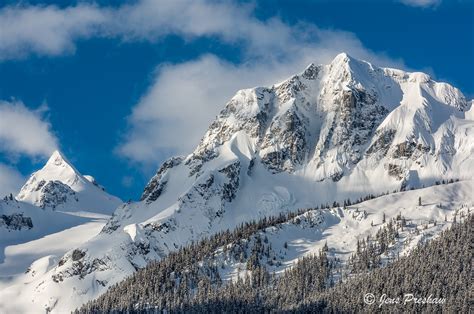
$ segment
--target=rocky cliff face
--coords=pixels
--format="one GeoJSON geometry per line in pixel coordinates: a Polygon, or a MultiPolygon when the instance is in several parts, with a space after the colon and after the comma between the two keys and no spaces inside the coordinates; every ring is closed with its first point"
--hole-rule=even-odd
{"type": "Polygon", "coordinates": [[[194,151],[187,156],[171,158],[164,163],[145,188],[140,202],[121,205],[99,235],[79,249],[80,254],[69,253],[45,275],[45,280],[53,280],[55,285],[81,288],[80,296],[73,292],[67,297],[82,301],[95,297],[120,278],[186,244],[219,231],[235,228],[240,223],[270,215],[338,200],[432,184],[439,179],[473,179],[474,126],[472,102],[468,102],[459,90],[447,84],[436,82],[425,74],[376,67],[364,61],[356,60],[345,54],[340,54],[328,65],[310,65],[301,73],[273,86],[241,90],[231,99],[211,125],[194,151]]]}

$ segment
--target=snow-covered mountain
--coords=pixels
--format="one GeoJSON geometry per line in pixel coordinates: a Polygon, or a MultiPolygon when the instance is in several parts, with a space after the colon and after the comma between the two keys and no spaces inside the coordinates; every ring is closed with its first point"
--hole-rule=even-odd
{"type": "Polygon", "coordinates": [[[42,169],[32,174],[20,191],[17,197],[18,200],[27,203],[46,209],[61,210],[70,212],[75,211],[88,211],[98,213],[111,214],[122,201],[116,197],[110,195],[89,175],[83,176],[75,168],[59,151],[55,151],[42,169]]]}
{"type": "Polygon", "coordinates": [[[102,216],[110,216],[122,202],[119,198],[110,195],[90,176],[83,176],[75,168],[60,152],[55,151],[48,160],[44,167],[31,175],[16,197],[9,195],[0,201],[0,232],[5,233],[2,238],[16,240],[20,233],[31,238],[47,232],[54,232],[76,224],[76,220],[87,219],[102,216]]]}
{"type": "MultiPolygon", "coordinates": [[[[42,169],[32,174],[17,196],[9,195],[0,200],[0,294],[5,285],[9,285],[12,279],[25,272],[31,263],[39,259],[46,260],[53,264],[57,262],[62,255],[72,247],[80,245],[97,234],[113,212],[122,202],[119,198],[110,195],[89,176],[83,176],[56,150],[42,169]]],[[[4,299],[0,298],[0,312],[3,312],[4,299]]]]}
{"type": "MultiPolygon", "coordinates": [[[[161,167],[145,188],[140,202],[124,204],[118,208],[98,236],[65,254],[57,264],[51,264],[38,276],[22,289],[21,298],[31,298],[38,306],[56,311],[69,310],[98,295],[128,274],[192,241],[225,229],[232,229],[243,222],[302,208],[313,207],[322,203],[355,199],[362,196],[432,185],[441,180],[461,179],[460,190],[440,195],[442,202],[451,203],[447,210],[453,210],[462,202],[472,202],[472,186],[474,159],[474,108],[458,89],[448,84],[436,82],[425,74],[377,67],[367,62],[354,59],[346,54],[340,54],[328,65],[310,65],[301,73],[271,87],[261,87],[238,91],[210,126],[197,147],[190,155],[170,158],[161,167]]],[[[30,194],[24,198],[39,206],[61,203],[54,196],[43,202],[32,190],[43,189],[39,176],[27,189],[30,194]]],[[[368,226],[367,222],[353,221],[349,227],[355,235],[362,234],[368,226]]],[[[61,186],[53,185],[46,190],[60,191],[68,199],[76,197],[61,186]]],[[[387,198],[374,213],[388,205],[391,199],[387,198]]],[[[429,209],[423,216],[429,217],[436,214],[429,209]]],[[[8,292],[18,291],[13,285],[8,292]]],[[[69,181],[71,190],[79,194],[69,181]]],[[[410,218],[410,210],[403,214],[410,218]]],[[[394,215],[396,210],[387,212],[394,215]]]]}

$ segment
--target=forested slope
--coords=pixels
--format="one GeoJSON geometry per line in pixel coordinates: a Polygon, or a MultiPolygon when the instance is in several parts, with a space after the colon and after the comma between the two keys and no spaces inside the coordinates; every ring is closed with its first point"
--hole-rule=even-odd
{"type": "Polygon", "coordinates": [[[224,285],[215,268],[198,266],[205,255],[196,252],[211,252],[213,247],[259,228],[263,227],[260,222],[245,226],[234,232],[222,234],[171,255],[160,262],[152,264],[109,290],[99,298],[84,305],[78,312],[83,313],[122,312],[152,313],[166,310],[172,312],[200,312],[204,313],[285,311],[298,312],[374,312],[382,310],[386,312],[419,312],[430,313],[442,311],[464,313],[469,313],[472,272],[473,218],[471,214],[462,222],[454,223],[452,228],[442,232],[440,236],[426,244],[420,244],[407,257],[402,257],[386,267],[373,270],[369,273],[360,273],[333,286],[333,276],[336,263],[327,256],[327,248],[322,249],[319,254],[303,258],[292,268],[280,276],[271,274],[258,264],[247,263],[250,270],[246,277],[224,285]],[[375,298],[373,304],[364,303],[364,296],[369,293],[373,294],[375,298]],[[379,305],[382,300],[392,303],[379,305]]]}

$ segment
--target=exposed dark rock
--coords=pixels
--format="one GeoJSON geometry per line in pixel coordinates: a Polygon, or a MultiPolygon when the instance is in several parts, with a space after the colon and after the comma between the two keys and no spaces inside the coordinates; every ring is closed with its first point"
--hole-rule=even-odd
{"type": "Polygon", "coordinates": [[[237,161],[218,171],[225,174],[228,179],[228,182],[224,183],[222,190],[222,199],[230,203],[236,196],[239,187],[240,173],[241,166],[240,165],[240,161],[237,161]]]}
{"type": "Polygon", "coordinates": [[[376,135],[377,138],[369,148],[366,153],[367,155],[371,155],[376,153],[380,153],[381,157],[386,155],[396,133],[396,131],[394,130],[385,130],[382,132],[377,132],[376,135]]]}
{"type": "Polygon", "coordinates": [[[343,177],[344,173],[342,170],[341,172],[337,172],[332,175],[331,174],[331,179],[335,182],[337,182],[343,177]]]}
{"type": "Polygon", "coordinates": [[[388,174],[393,177],[397,178],[398,180],[402,180],[404,177],[404,171],[400,165],[390,164],[388,166],[388,174]]]}
{"type": "Polygon", "coordinates": [[[45,184],[44,180],[39,183],[40,190],[42,194],[38,205],[44,209],[48,207],[54,209],[58,206],[62,204],[66,203],[69,198],[73,198],[78,201],[76,194],[69,186],[59,181],[50,181],[45,184]]]}
{"type": "Polygon", "coordinates": [[[150,231],[162,232],[166,234],[171,231],[177,230],[176,229],[176,221],[173,217],[167,221],[158,223],[150,223],[145,225],[144,228],[145,230],[150,231]]]}
{"type": "Polygon", "coordinates": [[[247,175],[250,176],[251,176],[253,168],[255,164],[255,157],[254,157],[249,161],[249,165],[247,169],[247,175]]]}
{"type": "Polygon", "coordinates": [[[71,256],[73,261],[77,261],[83,258],[84,257],[86,253],[85,252],[78,249],[75,249],[72,254],[71,256]]]}
{"type": "Polygon", "coordinates": [[[316,79],[322,67],[314,64],[310,64],[303,73],[302,76],[304,78],[309,80],[313,80],[316,79]]]}
{"type": "Polygon", "coordinates": [[[0,227],[4,227],[8,230],[13,230],[32,229],[33,227],[33,223],[31,218],[29,217],[25,217],[24,218],[23,213],[14,213],[16,214],[6,215],[1,215],[0,218],[0,227]]]}
{"type": "Polygon", "coordinates": [[[173,157],[165,161],[161,166],[156,174],[150,181],[145,188],[140,200],[142,201],[145,200],[149,203],[156,201],[163,192],[166,186],[167,181],[164,177],[168,171],[168,170],[181,164],[184,158],[180,156],[176,157],[173,157]]]}
{"type": "MultiPolygon", "coordinates": [[[[82,280],[85,276],[94,272],[107,270],[109,267],[106,261],[96,258],[91,261],[86,259],[82,257],[78,260],[76,260],[71,256],[72,265],[61,271],[57,271],[56,273],[51,276],[53,281],[57,283],[62,282],[66,278],[74,276],[78,276],[82,280]]],[[[66,260],[58,266],[58,270],[67,264],[66,260]]],[[[73,253],[80,250],[75,250],[73,253]]]]}
{"type": "Polygon", "coordinates": [[[261,163],[274,173],[285,171],[291,172],[294,171],[296,167],[302,163],[308,151],[306,137],[307,131],[302,119],[298,116],[296,109],[287,112],[279,119],[273,121],[262,143],[261,149],[269,149],[273,148],[275,150],[268,153],[264,153],[261,158],[261,163]]]}
{"type": "Polygon", "coordinates": [[[409,158],[416,159],[419,155],[430,152],[431,148],[426,146],[424,146],[420,143],[417,143],[413,141],[407,141],[396,145],[396,150],[393,152],[392,157],[395,158],[409,158]]]}

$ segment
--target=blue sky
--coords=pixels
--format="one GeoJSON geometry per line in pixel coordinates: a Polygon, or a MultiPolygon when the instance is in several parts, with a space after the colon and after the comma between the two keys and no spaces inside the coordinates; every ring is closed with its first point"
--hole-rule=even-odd
{"type": "Polygon", "coordinates": [[[43,164],[52,150],[59,148],[83,174],[91,174],[112,193],[124,199],[137,199],[146,183],[165,159],[175,154],[190,153],[212,119],[237,89],[273,83],[301,70],[310,62],[325,63],[342,51],[377,64],[427,72],[439,80],[448,82],[459,88],[470,98],[474,97],[473,71],[474,67],[474,1],[407,0],[401,1],[279,1],[269,0],[248,2],[168,1],[20,1],[3,1],[0,10],[0,193],[18,188],[24,178],[43,164]]]}

